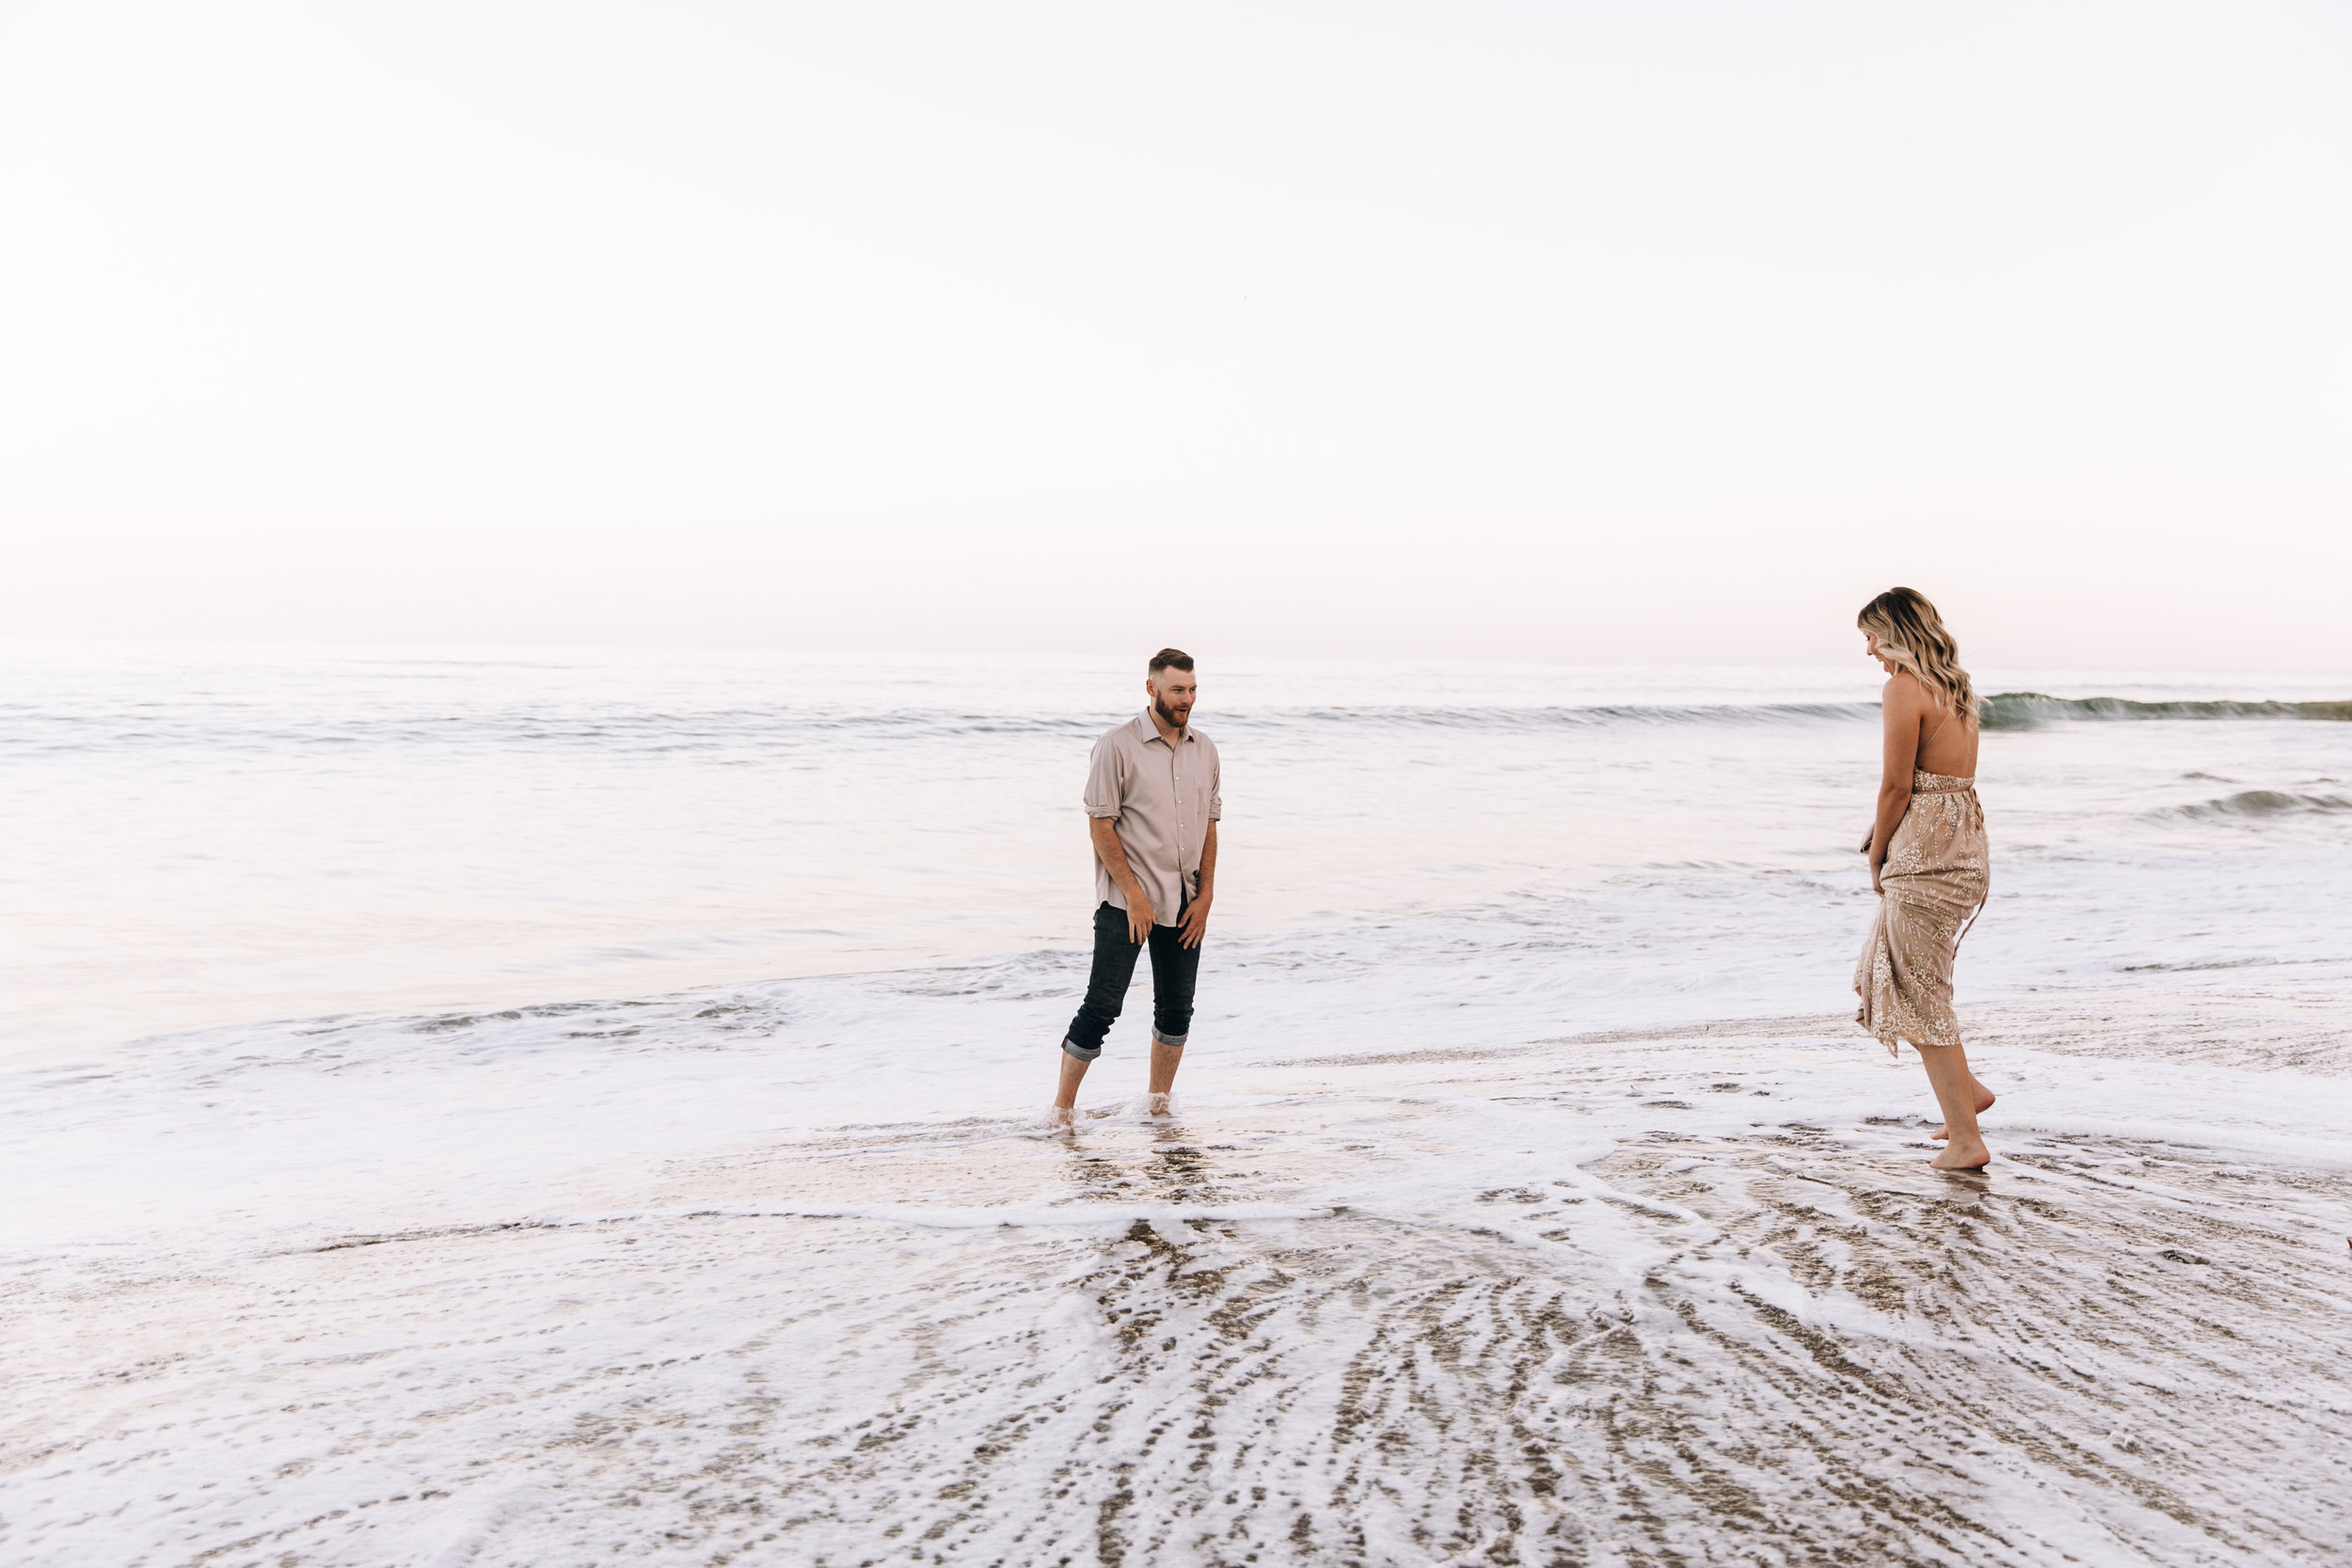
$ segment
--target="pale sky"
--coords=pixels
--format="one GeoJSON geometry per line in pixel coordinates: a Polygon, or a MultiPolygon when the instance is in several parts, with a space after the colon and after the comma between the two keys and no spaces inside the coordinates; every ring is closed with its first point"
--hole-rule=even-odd
{"type": "Polygon", "coordinates": [[[1993,664],[2344,666],[2352,533],[2352,7],[2312,4],[21,4],[0,5],[0,634],[856,647],[1502,656],[1580,661],[1845,660],[1860,600],[1899,580],[1943,600],[1972,659],[1993,664]]]}

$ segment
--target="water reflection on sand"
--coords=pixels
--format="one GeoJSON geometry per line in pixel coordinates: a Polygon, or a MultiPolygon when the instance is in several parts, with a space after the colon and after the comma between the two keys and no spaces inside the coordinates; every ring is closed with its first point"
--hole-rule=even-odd
{"type": "MultiPolygon", "coordinates": [[[[139,1256],[45,1265],[19,1283],[18,1474],[43,1477],[7,1511],[11,1561],[546,1562],[576,1560],[1053,1563],[2322,1562],[2345,1543],[2352,1410],[2351,1177],[2342,1164],[2063,1124],[2068,1099],[2114,1068],[2096,1037],[2072,1052],[1990,1052],[2024,1082],[1987,1175],[1933,1174],[1910,1063],[1867,1094],[1836,1092],[1867,1054],[1823,1058],[1830,1021],[1788,1021],[1513,1048],[1232,1066],[1219,1094],[1160,1124],[1102,1107],[1066,1137],[992,1118],[834,1129],[667,1165],[641,1187],[580,1194],[580,1209],[400,1232],[320,1234],[305,1244],[160,1269],[139,1256]]],[[[2046,1037],[2049,1020],[2022,1007],[1983,1026],[2046,1037]]],[[[2343,1098],[2341,1077],[2293,1077],[2306,1099],[2343,1098]]],[[[2280,1136],[2326,1125],[2328,1106],[2304,1103],[2280,1136]]],[[[2280,1032],[2280,1050],[2328,1057],[2338,1046],[2280,1032]]]]}

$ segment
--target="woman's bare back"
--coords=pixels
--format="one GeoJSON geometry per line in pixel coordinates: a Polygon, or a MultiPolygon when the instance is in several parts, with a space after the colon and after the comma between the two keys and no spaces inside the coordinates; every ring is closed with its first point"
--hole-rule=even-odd
{"type": "MultiPolygon", "coordinates": [[[[1950,777],[1973,778],[1977,769],[1979,739],[1979,728],[1972,716],[1956,715],[1947,699],[1938,701],[1939,694],[1932,694],[1919,719],[1920,738],[1915,766],[1918,769],[1950,777]]],[[[1908,680],[1914,679],[1905,673],[1895,678],[1908,680]]]]}

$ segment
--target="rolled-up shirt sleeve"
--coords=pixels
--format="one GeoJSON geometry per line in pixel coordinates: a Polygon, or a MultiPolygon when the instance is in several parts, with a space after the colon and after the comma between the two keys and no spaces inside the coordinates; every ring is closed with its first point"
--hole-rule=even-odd
{"type": "Polygon", "coordinates": [[[1212,768],[1206,816],[1212,822],[1221,820],[1221,757],[1212,768]]]}
{"type": "Polygon", "coordinates": [[[1120,749],[1107,736],[1093,746],[1083,799],[1086,811],[1089,817],[1117,819],[1121,814],[1124,794],[1123,761],[1120,749]]]}

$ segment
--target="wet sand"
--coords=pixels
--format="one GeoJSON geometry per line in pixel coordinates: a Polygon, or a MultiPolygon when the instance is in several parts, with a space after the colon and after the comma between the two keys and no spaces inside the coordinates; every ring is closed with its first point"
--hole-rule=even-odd
{"type": "Polygon", "coordinates": [[[2352,1532],[2352,1157],[2317,1136],[2351,1107],[2332,973],[2206,984],[2166,1008],[2023,1003],[1970,1016],[2002,1104],[1987,1122],[2000,1160],[1982,1177],[1931,1173],[1921,1075],[1834,1019],[1772,1020],[1473,1050],[1226,1063],[1173,1124],[1103,1114],[1060,1138],[995,1117],[803,1132],[580,1186],[565,1206],[389,1231],[318,1228],[244,1251],[159,1242],[55,1252],[11,1272],[2,1544],[21,1565],[690,1562],[1109,1564],[2317,1563],[2342,1560],[2352,1532]],[[2128,1074],[2136,1108],[2171,1091],[2178,1122],[2095,1111],[2128,1074]],[[2293,1097],[2270,1133],[2237,1114],[2266,1095],[2293,1097]]]}

